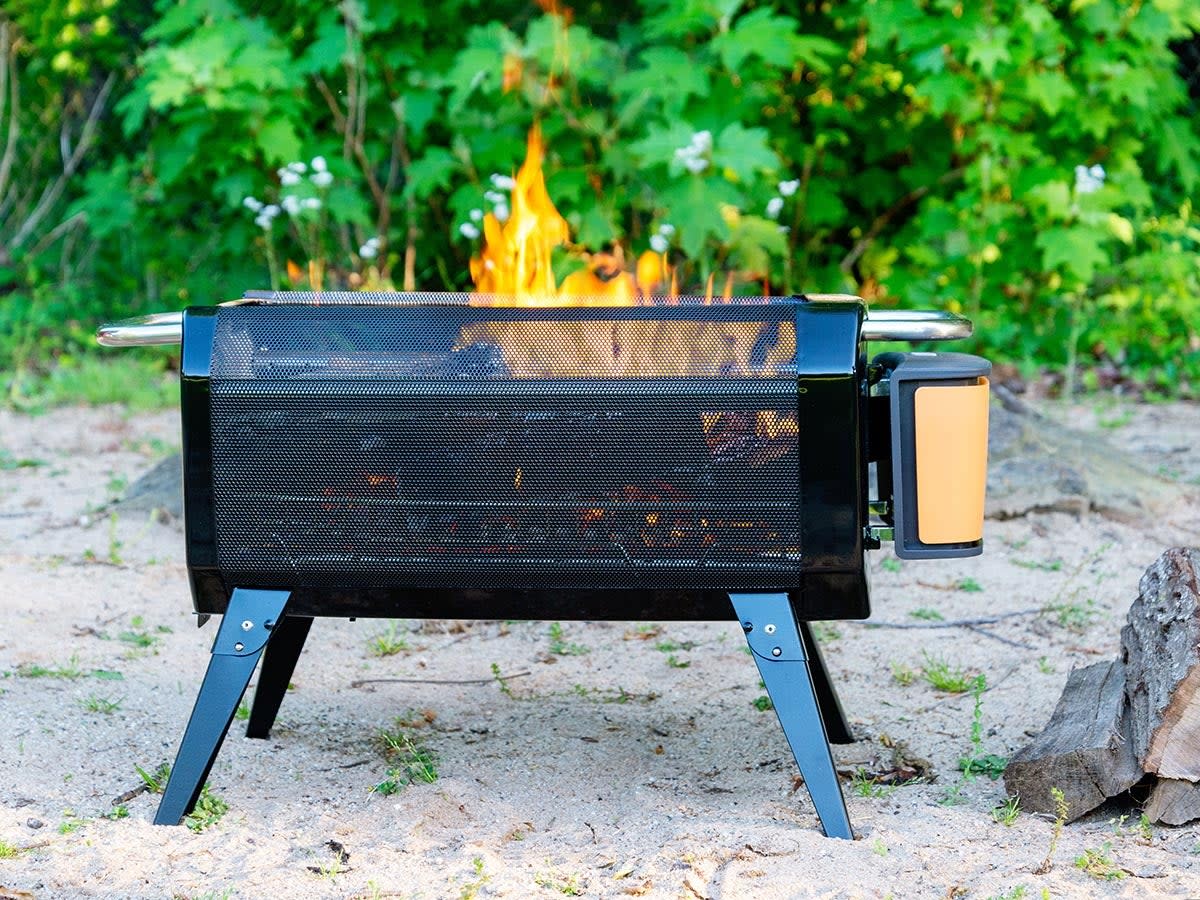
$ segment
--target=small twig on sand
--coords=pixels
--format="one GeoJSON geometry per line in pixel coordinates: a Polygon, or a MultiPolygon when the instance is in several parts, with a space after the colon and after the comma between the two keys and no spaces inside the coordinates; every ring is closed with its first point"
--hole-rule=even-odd
{"type": "Polygon", "coordinates": [[[479,679],[432,679],[410,678],[391,678],[365,679],[351,682],[350,686],[355,688],[370,684],[389,683],[446,685],[466,685],[491,684],[499,680],[506,681],[517,678],[531,675],[531,671],[524,671],[508,675],[502,675],[479,679]]]}
{"type": "Polygon", "coordinates": [[[869,628],[921,629],[963,627],[968,627],[994,624],[1004,620],[1019,617],[1044,614],[1045,610],[1041,608],[1032,608],[992,616],[975,618],[926,622],[913,622],[859,621],[847,620],[845,624],[858,625],[869,628]]]}

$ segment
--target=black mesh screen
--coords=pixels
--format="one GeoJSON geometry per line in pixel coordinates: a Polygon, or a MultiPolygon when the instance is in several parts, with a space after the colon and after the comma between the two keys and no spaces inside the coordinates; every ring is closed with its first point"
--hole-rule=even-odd
{"type": "Polygon", "coordinates": [[[288,584],[386,586],[400,583],[466,587],[654,587],[790,585],[801,567],[795,329],[786,304],[687,309],[489,310],[455,307],[232,307],[218,311],[211,377],[214,504],[219,567],[225,572],[283,576],[288,584]]]}

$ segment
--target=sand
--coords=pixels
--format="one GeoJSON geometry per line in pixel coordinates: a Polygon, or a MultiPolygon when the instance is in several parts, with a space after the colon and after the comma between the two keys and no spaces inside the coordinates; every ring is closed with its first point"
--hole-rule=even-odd
{"type": "Polygon", "coordinates": [[[216,622],[197,632],[187,585],[181,525],[131,513],[110,518],[105,505],[180,440],[175,412],[131,415],[114,408],[57,410],[34,418],[0,411],[0,845],[17,853],[0,861],[0,897],[662,897],[1107,897],[1200,896],[1200,826],[1139,828],[1137,807],[1112,804],[1062,829],[1049,871],[1036,874],[1052,848],[1053,821],[1023,812],[1009,826],[993,820],[1004,784],[982,776],[965,781],[955,764],[971,747],[973,697],[936,690],[920,674],[934,659],[988,680],[981,701],[981,752],[1007,756],[1046,723],[1070,669],[1116,654],[1119,628],[1144,568],[1167,546],[1200,543],[1200,409],[1179,404],[1051,407],[1046,411],[1103,434],[1175,478],[1194,495],[1152,521],[1126,522],[1049,512],[987,523],[985,555],[967,561],[899,562],[886,550],[870,554],[875,622],[909,626],[1029,610],[985,629],[828,623],[818,633],[859,743],[834,749],[840,769],[924,780],[899,786],[844,785],[858,841],[824,839],[773,712],[755,708],[763,692],[737,623],[562,623],[557,654],[546,622],[317,621],[270,740],[246,740],[236,722],[210,777],[211,790],[229,810],[203,831],[151,826],[158,797],[143,792],[114,807],[114,799],[142,785],[138,773],[172,760],[205,666],[216,622]],[[432,755],[437,780],[374,793],[390,767],[377,735],[387,729],[432,755]],[[1093,874],[1075,864],[1090,849],[1108,863],[1093,874]],[[379,638],[406,648],[377,656],[379,638]],[[353,686],[364,678],[411,680],[353,686]]]}

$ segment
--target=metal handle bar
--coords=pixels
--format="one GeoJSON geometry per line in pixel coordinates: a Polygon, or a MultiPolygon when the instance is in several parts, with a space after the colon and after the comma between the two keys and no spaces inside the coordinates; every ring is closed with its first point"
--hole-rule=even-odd
{"type": "MultiPolygon", "coordinates": [[[[936,311],[881,310],[868,313],[862,325],[861,338],[867,341],[933,341],[962,339],[971,336],[972,323],[965,318],[952,313],[936,311]]],[[[124,347],[180,344],[182,337],[182,311],[150,314],[100,326],[97,333],[97,343],[107,347],[124,347]]],[[[252,299],[230,301],[220,306],[239,305],[256,302],[252,299]]],[[[815,300],[835,299],[833,295],[808,295],[815,300]]]]}

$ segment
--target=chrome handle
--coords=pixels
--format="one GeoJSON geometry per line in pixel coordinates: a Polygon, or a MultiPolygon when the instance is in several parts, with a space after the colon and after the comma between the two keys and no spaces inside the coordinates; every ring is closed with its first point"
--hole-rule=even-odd
{"type": "Polygon", "coordinates": [[[934,341],[963,339],[971,336],[973,329],[971,321],[957,314],[940,311],[880,310],[868,312],[861,329],[861,339],[868,341],[934,341]]]}
{"type": "Polygon", "coordinates": [[[123,347],[180,344],[182,339],[182,312],[150,314],[103,325],[97,330],[97,340],[100,345],[108,347],[123,347]]]}
{"type": "MultiPolygon", "coordinates": [[[[881,310],[869,312],[862,325],[861,339],[869,341],[933,341],[962,339],[972,335],[973,325],[968,319],[949,312],[934,311],[881,310]]],[[[100,326],[96,340],[105,347],[123,347],[179,344],[182,338],[182,312],[155,313],[100,326]]],[[[228,306],[246,301],[232,301],[228,306]]]]}

